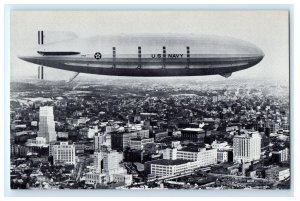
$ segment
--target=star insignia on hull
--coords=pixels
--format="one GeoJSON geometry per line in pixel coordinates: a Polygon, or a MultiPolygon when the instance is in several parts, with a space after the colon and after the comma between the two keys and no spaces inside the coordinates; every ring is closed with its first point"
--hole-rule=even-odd
{"type": "Polygon", "coordinates": [[[94,58],[98,60],[99,58],[100,60],[102,56],[100,52],[96,52],[94,55],[94,58]]]}

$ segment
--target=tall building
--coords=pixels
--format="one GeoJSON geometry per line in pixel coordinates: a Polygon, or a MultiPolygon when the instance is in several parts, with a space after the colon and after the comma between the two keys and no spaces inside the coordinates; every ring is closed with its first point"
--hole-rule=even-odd
{"type": "Polygon", "coordinates": [[[258,160],[260,159],[261,149],[261,137],[259,133],[258,132],[254,132],[252,133],[250,132],[242,135],[238,135],[234,136],[233,141],[233,156],[234,161],[239,163],[244,162],[249,162],[254,160],[258,160]]]}
{"type": "Polygon", "coordinates": [[[121,166],[120,163],[122,162],[123,158],[123,153],[112,150],[113,151],[107,151],[103,153],[103,172],[111,174],[113,173],[126,172],[121,166]]]}
{"type": "Polygon", "coordinates": [[[103,168],[103,153],[101,152],[94,152],[94,154],[93,158],[94,156],[93,160],[94,158],[93,163],[95,172],[101,173],[101,172],[103,168]]]}
{"type": "Polygon", "coordinates": [[[56,140],[55,123],[54,121],[53,108],[52,106],[43,106],[45,107],[40,107],[39,118],[39,128],[38,137],[43,137],[46,139],[46,143],[53,142],[57,141],[56,140]]]}
{"type": "Polygon", "coordinates": [[[61,164],[59,163],[66,164],[71,164],[75,165],[76,164],[75,155],[75,145],[73,144],[68,144],[68,142],[60,142],[50,146],[51,152],[49,149],[50,155],[54,156],[53,157],[53,163],[56,164],[61,164]]]}
{"type": "Polygon", "coordinates": [[[100,148],[104,146],[108,147],[111,147],[111,138],[110,134],[107,134],[99,132],[97,133],[95,133],[94,138],[94,147],[95,151],[100,150],[102,149],[100,148]]]}
{"type": "Polygon", "coordinates": [[[122,169],[121,163],[123,159],[123,154],[122,152],[118,152],[114,150],[104,150],[100,151],[94,152],[94,159],[93,161],[94,165],[94,169],[96,172],[103,173],[110,173],[108,174],[115,173],[124,172],[123,167],[122,169]]]}
{"type": "Polygon", "coordinates": [[[132,175],[128,174],[127,173],[126,169],[121,165],[122,159],[123,161],[123,156],[122,152],[118,152],[114,150],[108,150],[104,151],[94,152],[94,171],[86,173],[86,180],[85,180],[87,184],[107,184],[107,182],[111,182],[122,183],[126,185],[130,185],[132,182],[132,175]]]}

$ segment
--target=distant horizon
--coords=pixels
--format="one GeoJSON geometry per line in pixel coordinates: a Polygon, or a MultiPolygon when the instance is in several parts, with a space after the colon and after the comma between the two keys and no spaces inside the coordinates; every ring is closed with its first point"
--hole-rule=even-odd
{"type": "MultiPolygon", "coordinates": [[[[72,83],[85,82],[92,82],[90,83],[105,81],[130,81],[143,82],[156,81],[162,83],[160,82],[164,82],[167,84],[171,82],[178,82],[182,84],[181,82],[186,82],[186,84],[189,84],[189,82],[206,82],[208,83],[219,82],[231,84],[232,81],[236,81],[240,82],[247,81],[245,82],[251,81],[274,82],[275,85],[278,81],[278,83],[283,84],[283,83],[289,86],[289,80],[279,79],[273,77],[269,79],[259,78],[260,77],[256,78],[251,77],[247,78],[242,78],[238,77],[234,78],[225,78],[221,76],[217,75],[215,77],[219,76],[219,78],[215,79],[211,79],[209,78],[214,76],[192,76],[170,77],[139,77],[117,76],[95,75],[91,75],[93,76],[89,78],[87,76],[83,77],[79,77],[79,76],[72,81],[72,83]]],[[[30,82],[34,81],[39,82],[61,82],[70,83],[69,80],[65,79],[55,79],[50,80],[46,79],[42,80],[37,79],[37,77],[33,76],[29,76],[25,77],[20,77],[11,79],[10,82],[30,82]]]]}

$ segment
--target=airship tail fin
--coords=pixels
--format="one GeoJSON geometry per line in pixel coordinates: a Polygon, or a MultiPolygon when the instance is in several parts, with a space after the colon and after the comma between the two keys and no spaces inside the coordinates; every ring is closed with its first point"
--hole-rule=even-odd
{"type": "Polygon", "coordinates": [[[226,78],[230,77],[232,74],[233,73],[225,73],[223,74],[219,74],[222,76],[226,78]]]}
{"type": "Polygon", "coordinates": [[[38,31],[38,37],[39,43],[40,41],[42,45],[52,44],[55,43],[60,42],[77,39],[78,38],[76,34],[72,32],[68,31],[38,31]]]}
{"type": "MultiPolygon", "coordinates": [[[[38,45],[43,45],[44,43],[44,31],[38,31],[38,45]]],[[[38,79],[39,79],[43,80],[44,78],[44,67],[40,65],[38,67],[38,79]]]]}
{"type": "MultiPolygon", "coordinates": [[[[73,40],[77,38],[78,38],[76,34],[72,32],[68,31],[46,31],[40,30],[42,31],[38,31],[38,45],[42,45],[51,44],[64,41],[73,40]]],[[[38,79],[44,79],[44,67],[42,66],[38,66],[38,79]]]]}

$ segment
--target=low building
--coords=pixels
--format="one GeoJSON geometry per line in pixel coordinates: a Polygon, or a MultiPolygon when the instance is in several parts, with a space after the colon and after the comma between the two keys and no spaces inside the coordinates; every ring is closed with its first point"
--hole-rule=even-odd
{"type": "Polygon", "coordinates": [[[69,135],[68,136],[68,132],[57,132],[57,137],[60,138],[64,138],[68,139],[69,135]]]}
{"type": "Polygon", "coordinates": [[[145,144],[152,143],[154,143],[154,138],[132,138],[134,139],[130,139],[130,144],[129,142],[130,149],[144,150],[143,149],[145,144]]]}
{"type": "Polygon", "coordinates": [[[277,181],[281,181],[286,179],[290,177],[290,170],[289,168],[281,167],[273,167],[271,168],[266,170],[265,173],[265,178],[271,180],[277,181]]]}
{"type": "Polygon", "coordinates": [[[228,152],[226,151],[222,151],[218,150],[217,153],[217,162],[224,163],[224,162],[228,162],[228,152]]]}
{"type": "Polygon", "coordinates": [[[272,161],[276,163],[278,163],[287,162],[289,159],[289,149],[287,148],[284,149],[276,151],[273,151],[272,154],[272,161]]]}
{"type": "Polygon", "coordinates": [[[75,148],[75,152],[76,154],[80,154],[84,153],[84,150],[85,146],[83,142],[75,142],[74,144],[75,148]]]}
{"type": "Polygon", "coordinates": [[[212,142],[211,147],[214,149],[220,149],[218,150],[226,149],[228,145],[228,142],[217,142],[216,140],[212,142]]]}
{"type": "Polygon", "coordinates": [[[128,174],[111,174],[92,172],[88,172],[85,177],[85,183],[88,184],[94,185],[98,184],[107,185],[108,182],[114,182],[125,185],[129,185],[132,184],[133,178],[132,180],[132,175],[128,174]]]}
{"type": "Polygon", "coordinates": [[[131,174],[113,174],[112,177],[112,182],[121,183],[125,183],[123,184],[128,185],[132,184],[133,181],[132,176],[131,174]]]}
{"type": "Polygon", "coordinates": [[[90,138],[88,139],[90,139],[94,137],[95,133],[99,132],[98,131],[98,127],[96,126],[92,126],[94,127],[87,127],[80,129],[79,134],[82,139],[90,138]]]}
{"type": "Polygon", "coordinates": [[[29,139],[27,140],[26,145],[27,146],[47,146],[46,139],[47,138],[41,137],[35,137],[37,138],[29,139]]]}
{"type": "Polygon", "coordinates": [[[108,178],[106,174],[101,174],[97,172],[88,172],[87,174],[86,172],[85,179],[85,183],[88,184],[96,185],[97,184],[104,184],[108,182],[108,178]]]}
{"type": "Polygon", "coordinates": [[[187,173],[192,173],[195,169],[200,167],[202,162],[198,161],[191,161],[183,160],[179,159],[175,160],[159,159],[161,160],[150,161],[145,163],[145,167],[147,172],[151,175],[154,175],[158,177],[163,177],[177,175],[187,173]]]}
{"type": "Polygon", "coordinates": [[[38,154],[40,156],[48,156],[49,154],[49,144],[46,143],[46,138],[42,137],[35,137],[37,138],[29,139],[27,140],[26,144],[25,144],[28,149],[28,153],[34,154],[38,154]]]}

